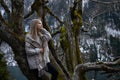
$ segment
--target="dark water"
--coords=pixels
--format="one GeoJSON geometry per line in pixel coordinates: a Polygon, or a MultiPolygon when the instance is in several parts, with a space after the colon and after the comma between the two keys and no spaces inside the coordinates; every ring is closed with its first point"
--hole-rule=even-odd
{"type": "Polygon", "coordinates": [[[8,66],[8,70],[10,71],[10,79],[8,80],[28,80],[22,73],[19,67],[18,66],[12,67],[14,66],[8,66]]]}
{"type": "Polygon", "coordinates": [[[87,72],[87,80],[91,80],[95,77],[95,80],[107,80],[107,78],[105,74],[103,75],[99,73],[101,72],[96,72],[95,74],[95,71],[89,71],[91,72],[87,72]],[[96,77],[94,76],[96,75],[96,77]]]}

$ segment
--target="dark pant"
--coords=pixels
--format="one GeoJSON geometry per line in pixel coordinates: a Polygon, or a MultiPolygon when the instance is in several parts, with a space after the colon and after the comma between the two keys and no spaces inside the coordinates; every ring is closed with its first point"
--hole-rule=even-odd
{"type": "MultiPolygon", "coordinates": [[[[50,73],[52,75],[51,80],[57,80],[58,72],[56,68],[50,63],[47,63],[47,68],[49,69],[45,70],[50,73]]],[[[35,74],[37,78],[37,80],[42,80],[42,78],[40,77],[38,77],[38,70],[36,69],[34,69],[34,72],[37,74],[35,74]]],[[[32,71],[33,71],[33,70],[32,69],[32,71]]]]}
{"type": "Polygon", "coordinates": [[[50,63],[47,63],[48,70],[47,71],[47,72],[51,73],[52,77],[51,80],[57,80],[58,72],[56,68],[50,63]]]}

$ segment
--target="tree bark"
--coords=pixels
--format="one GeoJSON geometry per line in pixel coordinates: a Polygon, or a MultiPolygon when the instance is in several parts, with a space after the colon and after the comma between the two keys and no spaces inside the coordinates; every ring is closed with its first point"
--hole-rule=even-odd
{"type": "MultiPolygon", "coordinates": [[[[29,69],[26,58],[25,45],[24,41],[25,42],[24,38],[25,39],[23,23],[24,19],[23,18],[24,13],[23,15],[24,4],[23,6],[24,0],[11,0],[12,6],[12,12],[8,14],[9,18],[11,18],[10,20],[12,21],[8,22],[10,21],[6,22],[9,24],[5,25],[7,24],[3,22],[1,25],[0,30],[0,38],[4,41],[8,43],[11,47],[15,55],[15,59],[17,62],[21,70],[26,77],[30,80],[34,80],[36,79],[34,73],[35,72],[31,73],[30,74],[29,69]]],[[[7,6],[5,7],[6,9],[4,10],[7,10],[7,6]]],[[[1,15],[1,20],[3,19],[1,15]]]]}
{"type": "Polygon", "coordinates": [[[11,17],[11,24],[10,22],[11,25],[10,26],[14,31],[16,33],[19,35],[23,34],[24,32],[23,22],[24,18],[23,19],[24,11],[23,13],[24,9],[24,5],[22,4],[24,4],[24,0],[11,0],[12,4],[12,11],[10,19],[11,17]]]}
{"type": "Polygon", "coordinates": [[[31,80],[35,80],[35,76],[33,75],[34,73],[34,71],[32,75],[29,71],[29,68],[27,63],[25,50],[24,41],[24,36],[20,36],[22,37],[22,41],[19,41],[21,40],[17,38],[19,37],[14,37],[16,36],[12,34],[7,31],[5,27],[3,30],[3,25],[0,29],[0,36],[2,40],[8,43],[11,47],[15,55],[15,59],[17,62],[20,68],[23,73],[24,75],[25,73],[25,77],[26,75],[28,79],[31,80]]]}
{"type": "Polygon", "coordinates": [[[120,72],[120,69],[119,68],[115,68],[112,66],[116,66],[120,64],[120,59],[117,60],[113,62],[100,62],[90,63],[86,63],[77,65],[74,71],[73,78],[73,80],[85,80],[85,77],[82,76],[82,72],[84,74],[89,71],[105,71],[107,73],[120,72]]]}

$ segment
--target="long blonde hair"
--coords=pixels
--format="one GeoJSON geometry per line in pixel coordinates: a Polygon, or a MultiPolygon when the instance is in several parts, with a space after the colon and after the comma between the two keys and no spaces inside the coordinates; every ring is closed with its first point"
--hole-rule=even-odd
{"type": "Polygon", "coordinates": [[[36,40],[36,39],[38,36],[38,31],[36,25],[39,21],[42,21],[39,19],[34,19],[31,21],[30,28],[30,34],[32,38],[36,40]]]}

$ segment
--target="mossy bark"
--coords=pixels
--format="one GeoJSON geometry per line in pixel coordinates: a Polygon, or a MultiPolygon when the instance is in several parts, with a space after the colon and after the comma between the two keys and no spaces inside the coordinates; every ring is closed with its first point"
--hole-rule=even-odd
{"type": "MultiPolygon", "coordinates": [[[[82,6],[79,6],[79,4],[82,4],[82,0],[77,0],[74,2],[74,6],[72,7],[71,8],[71,18],[73,23],[72,30],[73,35],[75,44],[74,51],[75,49],[75,53],[74,53],[76,57],[76,63],[77,61],[76,66],[78,64],[82,64],[83,63],[82,60],[80,50],[79,37],[80,32],[80,28],[82,25],[82,6]]],[[[80,71],[80,72],[79,76],[80,80],[86,80],[85,72],[80,71]]]]}
{"type": "Polygon", "coordinates": [[[10,75],[8,69],[7,71],[7,67],[6,62],[4,58],[4,54],[0,52],[0,80],[2,79],[3,80],[9,80],[10,75]]]}
{"type": "Polygon", "coordinates": [[[65,54],[65,59],[67,70],[71,73],[72,73],[74,68],[73,67],[73,63],[72,58],[73,60],[71,51],[72,47],[71,49],[71,43],[68,36],[67,32],[64,26],[62,27],[61,28],[60,33],[61,31],[60,42],[61,46],[65,54]]]}
{"type": "Polygon", "coordinates": [[[7,18],[10,18],[10,22],[9,20],[10,24],[9,22],[11,29],[13,29],[13,31],[19,35],[23,34],[24,33],[23,20],[23,13],[24,7],[23,3],[24,5],[24,0],[20,0],[18,1],[14,0],[10,0],[12,1],[12,11],[11,15],[7,15],[10,16],[7,18]]]}

